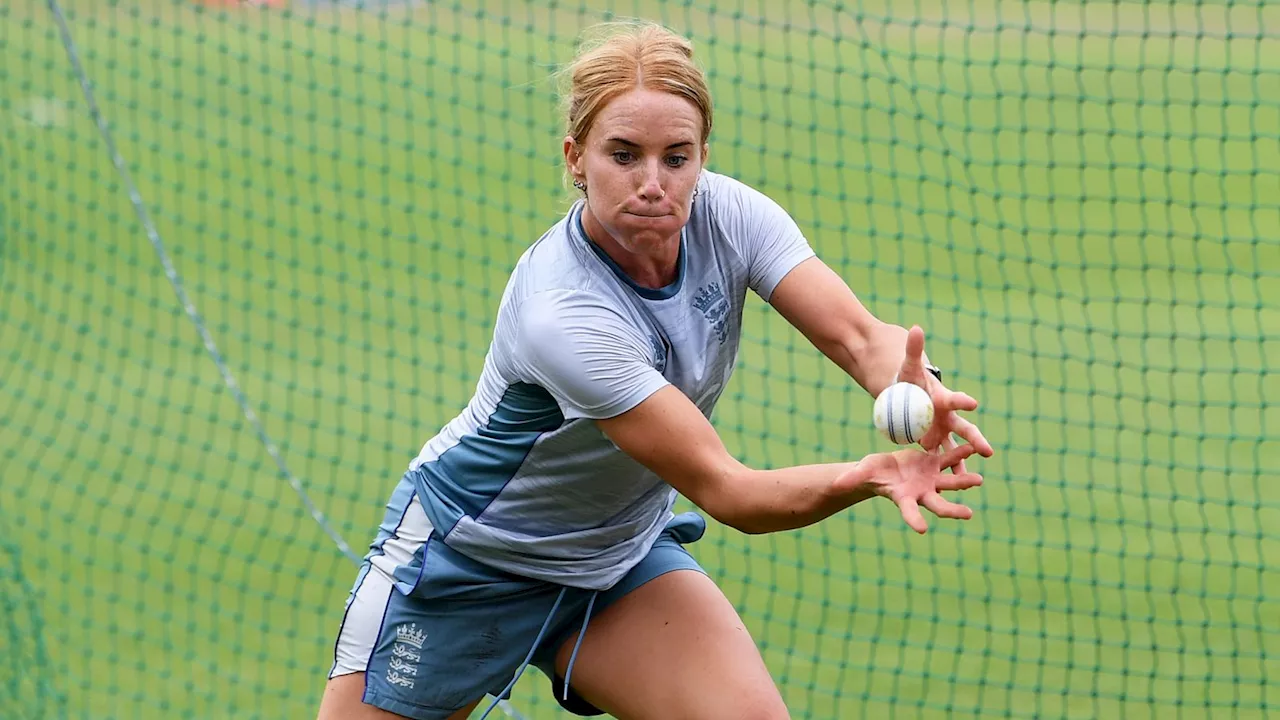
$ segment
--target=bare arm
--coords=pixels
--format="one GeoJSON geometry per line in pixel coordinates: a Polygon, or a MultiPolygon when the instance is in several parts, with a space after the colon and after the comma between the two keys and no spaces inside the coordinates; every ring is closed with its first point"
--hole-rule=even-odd
{"type": "Polygon", "coordinates": [[[968,519],[972,512],[967,508],[942,499],[937,490],[969,488],[981,483],[980,476],[943,474],[943,470],[973,452],[969,445],[943,455],[911,451],[872,455],[854,463],[816,464],[769,470],[753,470],[730,456],[715,430],[692,402],[675,387],[667,386],[632,409],[614,418],[596,421],[601,429],[619,448],[663,478],[670,485],[717,520],[748,534],[766,533],[808,526],[875,495],[887,496],[899,505],[907,522],[919,532],[924,532],[924,522],[916,504],[923,505],[939,516],[968,519]]]}
{"type": "Polygon", "coordinates": [[[873,396],[877,396],[889,385],[903,363],[908,331],[904,328],[881,321],[864,306],[840,276],[815,256],[799,264],[778,284],[770,298],[770,304],[795,327],[821,352],[840,367],[873,396]]]}
{"type": "MultiPolygon", "coordinates": [[[[990,457],[994,451],[976,425],[960,416],[958,412],[977,410],[978,402],[965,393],[951,391],[924,370],[928,360],[924,353],[924,333],[918,328],[910,330],[878,320],[858,299],[842,278],[815,256],[799,264],[779,282],[770,298],[771,305],[805,336],[820,351],[840,367],[873,396],[877,396],[895,379],[915,383],[929,392],[935,406],[935,422],[919,443],[926,449],[955,448],[954,433],[974,445],[981,456],[990,457]]],[[[965,466],[961,462],[956,471],[965,472],[965,466]]]]}

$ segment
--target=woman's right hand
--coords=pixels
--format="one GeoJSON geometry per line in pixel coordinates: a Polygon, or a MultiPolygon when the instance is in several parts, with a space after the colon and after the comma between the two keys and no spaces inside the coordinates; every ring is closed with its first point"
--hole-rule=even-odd
{"type": "Polygon", "coordinates": [[[859,464],[866,480],[866,488],[875,494],[893,501],[898,506],[905,522],[916,532],[923,534],[929,528],[919,507],[924,506],[938,517],[967,520],[974,514],[967,506],[949,501],[942,497],[941,492],[970,489],[982,485],[982,476],[976,473],[964,472],[953,474],[945,471],[959,465],[977,450],[973,445],[966,443],[945,451],[930,452],[918,449],[905,449],[890,453],[873,454],[863,459],[859,464]]]}

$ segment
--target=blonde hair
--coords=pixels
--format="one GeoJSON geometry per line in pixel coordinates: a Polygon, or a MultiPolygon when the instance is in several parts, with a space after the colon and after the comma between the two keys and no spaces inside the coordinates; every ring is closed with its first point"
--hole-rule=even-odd
{"type": "Polygon", "coordinates": [[[584,43],[574,61],[567,69],[568,87],[564,93],[567,134],[580,143],[584,141],[599,113],[614,99],[636,88],[644,88],[669,93],[689,100],[702,114],[701,142],[706,144],[712,128],[712,101],[703,71],[693,62],[693,46],[688,40],[657,24],[637,21],[597,25],[591,34],[597,37],[584,43]]]}

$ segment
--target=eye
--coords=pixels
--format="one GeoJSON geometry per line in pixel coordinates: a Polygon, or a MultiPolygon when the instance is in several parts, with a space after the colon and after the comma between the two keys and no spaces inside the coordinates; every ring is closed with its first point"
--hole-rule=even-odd
{"type": "Polygon", "coordinates": [[[682,155],[674,155],[666,158],[666,162],[670,167],[677,168],[682,166],[687,162],[688,158],[682,155]]]}
{"type": "Polygon", "coordinates": [[[629,150],[617,150],[612,153],[612,157],[620,164],[626,164],[634,160],[635,156],[629,150]]]}

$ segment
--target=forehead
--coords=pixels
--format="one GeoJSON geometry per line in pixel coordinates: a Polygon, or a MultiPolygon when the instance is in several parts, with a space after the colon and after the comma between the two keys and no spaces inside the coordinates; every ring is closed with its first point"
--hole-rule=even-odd
{"type": "Polygon", "coordinates": [[[647,141],[665,145],[676,139],[697,142],[703,121],[701,114],[696,105],[684,98],[670,93],[642,88],[638,88],[616,98],[603,108],[597,117],[591,133],[601,141],[617,135],[625,135],[626,139],[642,145],[647,141]]]}

